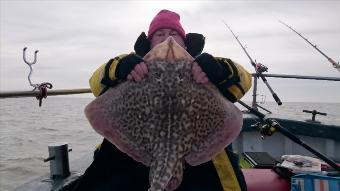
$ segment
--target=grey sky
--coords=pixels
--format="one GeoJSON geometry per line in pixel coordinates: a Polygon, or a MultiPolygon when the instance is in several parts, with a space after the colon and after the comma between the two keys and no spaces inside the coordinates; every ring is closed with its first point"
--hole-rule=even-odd
{"type": "MultiPolygon", "coordinates": [[[[133,51],[133,46],[136,39],[142,31],[147,31],[150,22],[154,15],[161,9],[168,9],[178,12],[181,16],[181,20],[186,32],[197,32],[206,35],[206,42],[205,51],[217,56],[229,57],[239,63],[253,73],[253,69],[246,55],[222,22],[226,21],[247,47],[248,52],[253,58],[269,67],[269,73],[275,73],[340,77],[340,72],[334,69],[329,62],[298,36],[278,22],[279,19],[287,23],[303,34],[334,60],[339,61],[340,57],[340,1],[203,1],[64,1],[0,1],[0,23],[0,91],[17,90],[31,90],[27,78],[29,69],[22,59],[22,49],[27,46],[28,59],[32,61],[34,50],[39,49],[37,64],[33,65],[34,71],[32,78],[33,84],[47,81],[53,83],[54,89],[73,88],[88,88],[88,80],[94,70],[109,59],[119,54],[133,51]]],[[[311,81],[267,78],[268,82],[283,101],[340,102],[340,82],[311,81]]],[[[259,94],[265,94],[268,101],[273,101],[269,91],[261,84],[259,94]]],[[[243,99],[251,100],[251,90],[243,99]]]]}

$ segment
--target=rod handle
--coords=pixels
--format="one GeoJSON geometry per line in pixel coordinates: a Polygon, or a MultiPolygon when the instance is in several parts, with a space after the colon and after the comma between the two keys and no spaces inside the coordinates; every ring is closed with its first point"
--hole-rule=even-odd
{"type": "Polygon", "coordinates": [[[271,94],[273,95],[273,97],[277,103],[278,105],[282,105],[282,103],[280,99],[279,98],[276,93],[271,94]]]}

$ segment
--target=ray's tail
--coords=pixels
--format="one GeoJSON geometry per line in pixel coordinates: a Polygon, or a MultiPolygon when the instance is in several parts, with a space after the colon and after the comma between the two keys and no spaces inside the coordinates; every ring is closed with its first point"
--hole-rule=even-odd
{"type": "Polygon", "coordinates": [[[179,187],[180,183],[182,182],[183,172],[183,162],[174,157],[170,156],[168,157],[158,158],[158,161],[157,159],[153,161],[150,167],[150,176],[149,174],[150,187],[148,191],[164,191],[162,190],[170,191],[174,190],[179,187]]]}

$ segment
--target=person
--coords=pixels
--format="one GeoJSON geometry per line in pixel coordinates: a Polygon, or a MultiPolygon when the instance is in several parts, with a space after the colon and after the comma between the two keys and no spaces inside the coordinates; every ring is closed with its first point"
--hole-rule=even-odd
{"type": "MultiPolygon", "coordinates": [[[[251,85],[251,75],[240,65],[227,58],[215,57],[207,53],[202,53],[205,42],[205,38],[202,34],[194,33],[190,33],[186,34],[180,22],[180,15],[170,10],[161,10],[153,19],[149,27],[147,35],[143,32],[137,39],[134,48],[135,52],[128,54],[123,54],[111,59],[96,70],[90,79],[90,86],[92,91],[95,96],[99,96],[107,91],[106,90],[126,80],[134,81],[138,84],[148,72],[148,69],[142,58],[154,47],[165,40],[170,36],[180,45],[187,50],[188,53],[195,58],[195,62],[192,68],[192,73],[194,80],[198,83],[203,83],[212,82],[229,101],[235,102],[241,98],[249,89],[251,85]]],[[[120,191],[139,190],[147,190],[149,186],[149,168],[135,161],[124,153],[120,151],[105,138],[100,147],[95,155],[94,160],[77,183],[75,190],[116,190],[120,191]]],[[[232,150],[232,146],[228,145],[225,149],[209,162],[196,166],[192,166],[185,164],[183,180],[177,191],[205,191],[246,190],[246,184],[242,173],[238,164],[238,157],[232,150]]]]}

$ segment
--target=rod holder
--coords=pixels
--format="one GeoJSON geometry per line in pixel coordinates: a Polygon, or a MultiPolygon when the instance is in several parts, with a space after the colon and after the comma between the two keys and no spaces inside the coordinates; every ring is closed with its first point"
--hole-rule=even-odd
{"type": "Polygon", "coordinates": [[[70,175],[69,161],[68,152],[72,151],[72,149],[68,149],[68,143],[64,142],[60,143],[56,143],[50,144],[48,145],[49,157],[45,159],[44,158],[44,162],[50,162],[50,174],[52,179],[60,178],[64,178],[70,175]]]}

